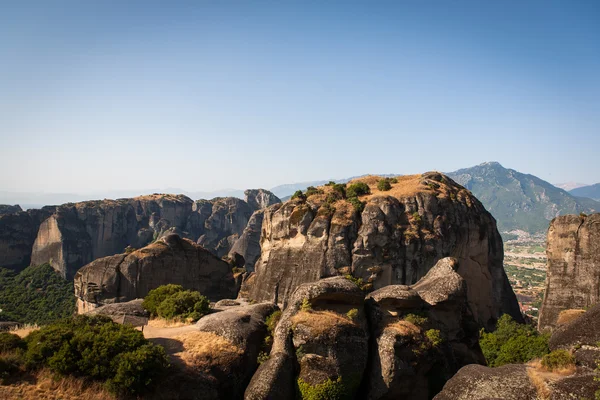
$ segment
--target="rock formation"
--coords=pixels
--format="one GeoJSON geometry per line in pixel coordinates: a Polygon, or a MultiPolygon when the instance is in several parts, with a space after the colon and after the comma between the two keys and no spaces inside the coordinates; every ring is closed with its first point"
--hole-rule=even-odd
{"type": "Polygon", "coordinates": [[[582,309],[600,302],[600,214],[593,214],[589,216],[581,215],[568,215],[555,218],[550,225],[547,237],[547,276],[545,293],[539,317],[539,330],[555,328],[561,311],[573,309],[582,309]]]}
{"type": "Polygon", "coordinates": [[[264,210],[257,210],[252,215],[238,240],[233,244],[228,256],[233,257],[235,253],[240,255],[244,258],[245,264],[242,266],[249,272],[254,271],[254,267],[256,262],[260,256],[261,252],[260,242],[263,218],[264,218],[264,210]]]}
{"type": "Polygon", "coordinates": [[[300,285],[294,292],[275,330],[273,345],[268,358],[255,373],[245,393],[245,399],[296,399],[296,385],[305,398],[324,398],[315,395],[326,387],[349,398],[380,399],[428,399],[438,392],[446,381],[462,366],[472,363],[485,363],[478,342],[478,328],[471,314],[467,301],[466,281],[455,272],[459,265],[455,259],[447,258],[438,262],[423,279],[413,286],[393,285],[372,292],[364,300],[364,293],[355,283],[344,277],[333,277],[300,285]]]}
{"type": "Polygon", "coordinates": [[[0,266],[20,271],[30,265],[32,248],[41,223],[45,219],[53,212],[54,207],[45,207],[42,209],[33,209],[26,211],[22,211],[0,215],[0,266]]]}
{"type": "Polygon", "coordinates": [[[8,205],[0,204],[0,217],[1,215],[12,214],[17,213],[23,211],[22,208],[18,205],[8,205]]]}
{"type": "Polygon", "coordinates": [[[143,298],[149,291],[162,285],[171,283],[181,285],[186,289],[197,290],[212,300],[236,297],[235,284],[230,265],[216,257],[205,249],[189,240],[173,234],[168,235],[145,247],[127,254],[120,254],[97,259],[79,270],[74,279],[78,313],[86,312],[101,305],[113,303],[125,302],[138,298],[143,298]]]}
{"type": "Polygon", "coordinates": [[[592,308],[574,320],[554,330],[549,342],[550,350],[562,349],[570,352],[575,356],[576,368],[558,373],[552,373],[544,370],[536,363],[521,365],[510,364],[495,368],[471,365],[462,368],[444,387],[434,400],[480,400],[494,398],[521,400],[534,400],[542,398],[552,400],[581,399],[592,399],[598,397],[594,394],[600,389],[600,384],[596,370],[597,362],[600,358],[600,348],[598,344],[600,337],[600,305],[592,308]]]}
{"type": "Polygon", "coordinates": [[[249,189],[244,192],[245,196],[245,201],[252,209],[256,210],[260,210],[281,202],[281,200],[271,192],[264,189],[249,189]]]}
{"type": "MultiPolygon", "coordinates": [[[[174,233],[197,242],[219,257],[227,255],[250,221],[252,225],[238,252],[244,256],[248,254],[252,267],[256,257],[256,237],[251,234],[257,230],[260,236],[261,213],[252,219],[253,212],[258,208],[279,200],[269,192],[261,189],[248,191],[247,197],[252,205],[236,198],[220,198],[194,201],[183,195],[156,194],[128,199],[93,201],[66,204],[58,207],[52,215],[48,214],[42,224],[33,225],[28,231],[33,231],[35,242],[28,240],[21,250],[28,264],[30,256],[32,264],[49,263],[70,280],[80,267],[98,258],[121,253],[127,247],[140,248],[162,236],[174,233]]],[[[2,224],[0,224],[0,247],[11,245],[10,241],[2,241],[2,224]]],[[[7,229],[7,238],[16,236],[7,229]]]]}
{"type": "Polygon", "coordinates": [[[249,289],[251,298],[257,300],[272,300],[277,289],[280,301],[285,301],[299,285],[330,276],[349,274],[362,279],[375,289],[394,284],[410,285],[422,278],[437,261],[448,256],[456,257],[460,266],[458,272],[467,282],[469,305],[477,322],[490,329],[501,314],[507,313],[517,320],[522,320],[516,299],[503,269],[503,245],[494,219],[471,193],[441,173],[431,172],[421,175],[398,177],[390,191],[380,191],[377,187],[378,177],[360,178],[349,183],[363,182],[369,185],[371,194],[359,196],[359,200],[365,203],[364,210],[358,214],[351,202],[332,186],[325,186],[305,199],[300,197],[265,209],[262,227],[261,256],[256,265],[256,278],[249,289]]]}

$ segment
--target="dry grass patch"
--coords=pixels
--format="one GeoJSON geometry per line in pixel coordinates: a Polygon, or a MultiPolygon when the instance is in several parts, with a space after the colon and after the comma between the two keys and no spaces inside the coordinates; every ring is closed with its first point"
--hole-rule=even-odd
{"type": "Polygon", "coordinates": [[[36,399],[59,400],[117,400],[116,396],[107,391],[101,383],[71,376],[67,376],[56,379],[54,375],[48,370],[42,369],[31,376],[30,379],[22,380],[17,383],[8,385],[0,386],[0,398],[8,400],[19,399],[36,399]]]}
{"type": "Polygon", "coordinates": [[[386,326],[386,329],[390,329],[404,336],[410,336],[414,337],[417,336],[421,333],[421,329],[416,325],[408,321],[400,320],[395,322],[391,323],[386,326]]]}
{"type": "Polygon", "coordinates": [[[17,335],[22,338],[26,336],[30,333],[39,329],[41,328],[36,324],[27,324],[12,328],[9,331],[9,332],[17,335]]]}
{"type": "Polygon", "coordinates": [[[573,364],[563,368],[554,369],[550,371],[543,366],[540,359],[536,359],[527,363],[527,373],[530,380],[536,388],[539,399],[548,399],[551,392],[548,384],[567,376],[573,375],[576,371],[576,366],[573,364]]]}
{"type": "Polygon", "coordinates": [[[568,310],[564,310],[560,312],[558,317],[557,324],[558,325],[563,325],[568,323],[576,319],[587,311],[580,309],[570,309],[568,310]]]}
{"type": "Polygon", "coordinates": [[[174,353],[173,356],[182,361],[186,366],[203,370],[207,370],[214,365],[228,365],[236,360],[243,354],[243,350],[238,347],[234,344],[221,336],[208,332],[197,331],[195,332],[189,332],[172,338],[179,341],[183,345],[183,350],[174,353]]]}
{"type": "Polygon", "coordinates": [[[149,320],[147,325],[150,327],[155,328],[173,328],[191,325],[195,322],[191,321],[186,321],[168,320],[160,318],[154,318],[156,319],[149,320]]]}
{"type": "Polygon", "coordinates": [[[309,328],[312,334],[318,336],[324,333],[328,332],[337,327],[344,326],[355,326],[356,324],[346,316],[332,311],[301,311],[294,315],[291,319],[293,327],[295,327],[300,324],[309,328]]]}

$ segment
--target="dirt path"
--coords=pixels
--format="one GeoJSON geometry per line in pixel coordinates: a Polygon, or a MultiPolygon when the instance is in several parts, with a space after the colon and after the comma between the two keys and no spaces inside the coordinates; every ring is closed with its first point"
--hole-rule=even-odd
{"type": "Polygon", "coordinates": [[[143,331],[144,337],[148,339],[163,338],[171,338],[178,335],[189,332],[196,331],[197,329],[194,323],[190,325],[188,325],[177,327],[161,327],[145,326],[143,331]]]}

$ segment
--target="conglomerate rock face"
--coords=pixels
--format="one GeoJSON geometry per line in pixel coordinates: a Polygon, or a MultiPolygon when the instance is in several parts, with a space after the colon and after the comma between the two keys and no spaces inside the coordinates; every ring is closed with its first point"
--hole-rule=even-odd
{"type": "Polygon", "coordinates": [[[600,302],[600,214],[586,215],[567,215],[558,217],[551,221],[547,236],[547,273],[546,288],[539,319],[539,330],[555,329],[561,311],[573,309],[582,309],[600,302]]]}
{"type": "Polygon", "coordinates": [[[261,241],[261,255],[255,266],[256,278],[249,289],[251,298],[257,300],[272,300],[277,291],[279,300],[285,302],[299,285],[330,276],[350,274],[365,281],[371,288],[376,289],[389,285],[408,285],[416,283],[442,258],[450,256],[457,259],[460,266],[457,272],[467,281],[468,301],[474,317],[481,326],[492,328],[500,314],[507,313],[517,320],[522,320],[517,301],[503,269],[503,246],[493,218],[472,194],[441,173],[432,172],[419,175],[398,177],[388,192],[377,189],[378,177],[361,178],[350,183],[363,182],[369,185],[371,193],[357,198],[365,204],[363,212],[358,213],[348,200],[336,195],[334,186],[325,186],[306,198],[297,198],[265,209],[261,241]]]}
{"type": "Polygon", "coordinates": [[[456,259],[446,258],[439,261],[427,275],[413,286],[393,285],[374,291],[364,298],[364,293],[356,284],[344,277],[333,277],[300,285],[293,293],[274,332],[273,343],[268,359],[258,368],[245,392],[245,399],[295,399],[297,386],[303,398],[327,398],[316,396],[325,386],[350,398],[379,399],[429,399],[439,391],[445,382],[461,367],[467,364],[485,362],[477,341],[478,329],[467,304],[467,289],[465,280],[456,273],[459,264],[456,259]]]}
{"type": "Polygon", "coordinates": [[[186,289],[199,291],[210,299],[215,300],[236,297],[235,283],[230,265],[215,256],[205,249],[189,240],[181,238],[171,233],[148,246],[128,254],[120,254],[97,259],[79,270],[74,277],[75,293],[79,313],[87,312],[101,305],[124,302],[145,297],[149,291],[165,284],[180,284],[186,289]]]}

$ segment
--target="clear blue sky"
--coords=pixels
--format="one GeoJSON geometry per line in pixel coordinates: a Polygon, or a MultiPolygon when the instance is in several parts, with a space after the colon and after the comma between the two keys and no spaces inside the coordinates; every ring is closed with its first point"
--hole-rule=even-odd
{"type": "Polygon", "coordinates": [[[569,181],[600,182],[600,1],[426,1],[336,1],[12,1],[0,3],[0,189],[13,191],[82,192],[139,188],[177,187],[189,190],[213,190],[226,187],[270,187],[284,183],[374,173],[415,173],[430,170],[450,171],[490,160],[553,182],[569,181]]]}

